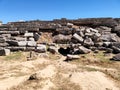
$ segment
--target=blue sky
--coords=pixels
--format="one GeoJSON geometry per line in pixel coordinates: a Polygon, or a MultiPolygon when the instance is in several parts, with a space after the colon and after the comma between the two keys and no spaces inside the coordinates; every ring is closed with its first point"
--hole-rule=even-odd
{"type": "Polygon", "coordinates": [[[0,0],[0,20],[4,22],[5,23],[10,21],[27,20],[34,20],[38,19],[43,20],[50,20],[58,18],[62,18],[64,17],[70,19],[84,18],[95,17],[120,17],[120,0],[0,0]]]}

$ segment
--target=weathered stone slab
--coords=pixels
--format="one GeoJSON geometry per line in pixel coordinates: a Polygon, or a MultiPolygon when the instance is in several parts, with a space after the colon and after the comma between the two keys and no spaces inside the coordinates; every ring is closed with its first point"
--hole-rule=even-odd
{"type": "Polygon", "coordinates": [[[118,54],[116,53],[120,53],[120,48],[116,47],[117,46],[112,46],[113,52],[113,53],[118,54]]]}
{"type": "Polygon", "coordinates": [[[77,34],[75,33],[73,36],[73,38],[79,41],[79,42],[83,42],[83,38],[77,34]]]}
{"type": "Polygon", "coordinates": [[[90,47],[88,46],[93,46],[94,44],[94,43],[91,38],[86,38],[84,41],[84,45],[90,47]]]}
{"type": "Polygon", "coordinates": [[[26,51],[35,51],[35,47],[26,47],[26,51]]]}
{"type": "Polygon", "coordinates": [[[36,40],[32,37],[28,38],[28,41],[34,41],[36,40]]]}
{"type": "Polygon", "coordinates": [[[10,44],[7,43],[0,43],[0,47],[6,47],[10,44]]]}
{"type": "Polygon", "coordinates": [[[35,41],[38,41],[40,37],[41,36],[37,33],[35,33],[34,36],[35,41]]]}
{"type": "Polygon", "coordinates": [[[83,32],[81,31],[80,30],[79,34],[82,38],[83,37],[85,36],[83,32]]]}
{"type": "Polygon", "coordinates": [[[28,41],[18,41],[14,40],[10,40],[6,42],[11,46],[24,46],[28,45],[28,41]]]}
{"type": "Polygon", "coordinates": [[[10,50],[8,49],[0,49],[0,56],[5,56],[10,54],[10,50]]]}
{"type": "Polygon", "coordinates": [[[85,29],[85,33],[91,33],[90,28],[86,28],[88,29],[85,29]]]}
{"type": "Polygon", "coordinates": [[[23,37],[18,37],[20,36],[16,37],[12,37],[10,38],[11,40],[22,41],[27,41],[27,38],[23,37]]]}
{"type": "Polygon", "coordinates": [[[10,51],[25,51],[26,49],[26,47],[22,47],[14,46],[10,46],[8,47],[5,48],[12,50],[10,51]]]}
{"type": "Polygon", "coordinates": [[[72,37],[71,35],[64,35],[60,34],[53,37],[53,42],[55,43],[66,44],[70,42],[72,37]]]}
{"type": "Polygon", "coordinates": [[[40,53],[43,53],[47,51],[47,49],[46,45],[40,44],[38,44],[36,48],[36,51],[40,53]]]}
{"type": "Polygon", "coordinates": [[[7,39],[3,38],[0,38],[0,43],[5,43],[5,40],[7,39]]]}
{"type": "Polygon", "coordinates": [[[103,46],[105,47],[109,47],[111,44],[111,42],[103,42],[103,46]]]}
{"type": "Polygon", "coordinates": [[[3,34],[0,36],[10,38],[11,36],[11,34],[3,34]]]}
{"type": "Polygon", "coordinates": [[[93,32],[89,32],[91,33],[85,33],[85,36],[91,37],[94,36],[95,33],[93,32]]]}
{"type": "Polygon", "coordinates": [[[76,55],[72,55],[68,54],[66,60],[69,60],[80,59],[80,56],[76,55]]]}
{"type": "Polygon", "coordinates": [[[91,28],[90,27],[90,31],[93,32],[98,33],[98,30],[91,28]]]}
{"type": "Polygon", "coordinates": [[[94,36],[96,38],[98,38],[102,35],[99,33],[95,33],[94,36]]]}
{"type": "Polygon", "coordinates": [[[11,27],[7,29],[10,31],[15,31],[19,30],[15,27],[11,27]]]}
{"type": "Polygon", "coordinates": [[[18,41],[14,40],[10,40],[6,41],[10,46],[18,46],[18,41]]]}
{"type": "Polygon", "coordinates": [[[54,54],[58,52],[58,48],[54,46],[49,46],[48,51],[54,54]]]}
{"type": "Polygon", "coordinates": [[[0,28],[0,31],[8,31],[8,28],[0,28]]]}
{"type": "Polygon", "coordinates": [[[68,35],[72,34],[72,29],[67,27],[63,27],[61,28],[57,28],[55,32],[55,34],[59,34],[68,35]]]}
{"type": "Polygon", "coordinates": [[[21,33],[18,31],[0,31],[0,34],[10,34],[15,35],[19,35],[21,33]]]}
{"type": "Polygon", "coordinates": [[[85,54],[87,54],[91,52],[91,50],[84,47],[85,46],[81,46],[79,47],[80,53],[85,54]]]}
{"type": "Polygon", "coordinates": [[[38,44],[34,41],[27,41],[27,46],[33,47],[37,45],[38,44]]]}
{"type": "Polygon", "coordinates": [[[113,57],[111,60],[116,61],[120,61],[120,53],[114,56],[113,57]]]}
{"type": "Polygon", "coordinates": [[[100,39],[107,42],[120,42],[120,38],[115,34],[105,34],[107,35],[102,35],[100,39]]]}
{"type": "Polygon", "coordinates": [[[29,41],[21,41],[17,42],[18,46],[26,46],[28,42],[29,41]]]}
{"type": "Polygon", "coordinates": [[[32,33],[28,33],[28,32],[23,35],[26,37],[33,37],[35,35],[32,33]]]}
{"type": "Polygon", "coordinates": [[[75,24],[69,23],[67,23],[67,26],[73,26],[75,24]]]}
{"type": "Polygon", "coordinates": [[[111,42],[110,46],[112,46],[110,47],[114,46],[118,48],[120,48],[120,42],[111,42]]]}
{"type": "Polygon", "coordinates": [[[112,32],[115,32],[120,38],[120,25],[116,26],[112,29],[112,32]]]}

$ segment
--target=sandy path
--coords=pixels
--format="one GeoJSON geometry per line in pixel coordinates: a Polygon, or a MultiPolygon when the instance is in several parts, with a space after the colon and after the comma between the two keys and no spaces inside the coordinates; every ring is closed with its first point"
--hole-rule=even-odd
{"type": "Polygon", "coordinates": [[[16,86],[22,83],[28,79],[30,77],[28,76],[24,76],[20,77],[10,77],[6,79],[0,81],[0,90],[6,90],[14,86],[16,86]]]}
{"type": "Polygon", "coordinates": [[[0,64],[1,69],[0,74],[1,72],[0,77],[0,90],[6,90],[10,88],[18,85],[24,82],[29,78],[32,73],[34,73],[34,72],[39,70],[39,65],[45,64],[46,62],[46,64],[50,62],[49,61],[45,59],[41,58],[43,59],[39,59],[32,61],[18,62],[17,62],[10,64],[12,63],[8,64],[10,63],[7,64],[5,63],[1,65],[0,64]]]}
{"type": "Polygon", "coordinates": [[[113,81],[106,77],[107,76],[103,73],[98,71],[96,72],[80,72],[82,73],[79,72],[73,73],[71,79],[70,80],[75,83],[80,85],[82,89],[83,90],[120,90],[120,89],[116,87],[113,81]]]}
{"type": "MultiPolygon", "coordinates": [[[[54,87],[57,88],[56,82],[53,81],[57,80],[61,80],[61,78],[64,78],[69,79],[69,82],[77,84],[83,90],[120,90],[120,89],[116,87],[116,83],[109,78],[104,73],[97,71],[80,71],[77,65],[62,61],[65,60],[65,57],[61,57],[61,59],[57,60],[50,61],[50,60],[43,59],[43,58],[32,61],[29,61],[17,63],[8,64],[7,67],[4,65],[3,64],[1,65],[0,66],[2,68],[0,73],[0,90],[5,90],[9,89],[12,90],[11,87],[19,86],[19,89],[17,88],[13,90],[50,90],[50,88],[54,87]],[[32,74],[36,74],[38,79],[38,84],[36,81],[36,85],[38,86],[42,85],[42,87],[39,87],[36,89],[33,87],[31,86],[33,86],[35,82],[29,81],[28,79],[32,74]],[[58,74],[62,76],[56,78],[56,77],[58,74]],[[18,76],[14,76],[19,73],[20,75],[18,76]],[[22,87],[18,85],[22,85],[20,84],[23,83],[23,85],[22,87]],[[28,83],[24,84],[26,83],[24,82],[29,82],[29,85],[28,83]],[[8,73],[6,76],[6,72],[8,73]],[[63,76],[66,75],[66,77],[63,76]]],[[[97,67],[95,68],[100,69],[102,69],[103,68],[97,67]]],[[[93,68],[92,66],[87,66],[85,67],[90,67],[93,68]]],[[[84,67],[86,66],[82,66],[84,67]]],[[[60,82],[59,84],[61,84],[60,82]]]]}

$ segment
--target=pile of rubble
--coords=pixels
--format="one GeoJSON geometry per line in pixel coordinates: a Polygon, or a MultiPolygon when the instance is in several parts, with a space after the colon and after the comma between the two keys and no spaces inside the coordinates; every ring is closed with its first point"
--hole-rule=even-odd
{"type": "Polygon", "coordinates": [[[101,26],[101,27],[93,29],[94,28],[88,27],[84,27],[70,28],[73,30],[65,30],[67,31],[63,30],[59,31],[58,30],[59,34],[54,36],[53,38],[53,42],[55,43],[64,44],[72,44],[75,46],[72,46],[74,50],[71,52],[74,53],[72,52],[77,53],[73,51],[76,51],[76,48],[74,47],[78,47],[80,49],[81,46],[83,50],[84,47],[84,50],[80,53],[87,53],[83,51],[86,51],[87,48],[88,51],[93,50],[91,51],[100,50],[105,50],[109,52],[118,53],[120,53],[118,45],[119,47],[120,43],[120,39],[119,36],[115,33],[111,33],[111,28],[105,27],[106,26],[101,26]],[[62,33],[65,32],[64,34],[62,33]]]}
{"type": "MultiPolygon", "coordinates": [[[[71,23],[67,23],[66,26],[63,26],[59,28],[57,28],[53,37],[53,41],[54,43],[63,44],[69,44],[68,46],[69,50],[69,54],[85,54],[90,52],[91,51],[97,52],[99,50],[105,50],[107,54],[108,53],[120,53],[120,39],[119,35],[120,37],[119,31],[120,33],[120,26],[118,22],[116,25],[112,24],[111,26],[107,26],[101,25],[102,26],[97,25],[93,27],[95,28],[85,25],[87,26],[78,26],[71,23]]],[[[65,52],[64,50],[63,52],[65,52]]]]}
{"type": "Polygon", "coordinates": [[[16,21],[15,25],[8,23],[10,24],[1,25],[0,28],[0,55],[7,55],[11,52],[9,51],[16,51],[20,50],[25,51],[31,51],[35,50],[33,51],[37,50],[39,52],[45,52],[46,50],[46,48],[45,48],[39,44],[37,44],[37,40],[38,41],[40,37],[40,33],[38,31],[37,32],[35,27],[33,30],[34,31],[30,31],[33,29],[29,29],[25,28],[23,30],[19,30],[19,26],[20,28],[25,27],[23,24],[23,27],[21,23],[17,25],[17,23],[16,21]]]}
{"type": "Polygon", "coordinates": [[[55,48],[55,44],[58,44],[60,47],[59,52],[65,55],[68,54],[73,54],[71,55],[78,54],[84,54],[89,53],[92,51],[96,52],[99,50],[104,50],[108,53],[120,53],[120,19],[118,18],[112,19],[114,18],[96,18],[86,19],[68,20],[64,18],[63,18],[59,20],[57,19],[56,19],[52,21],[42,21],[36,20],[36,21],[16,22],[8,22],[10,23],[0,25],[0,46],[1,48],[0,55],[7,55],[8,52],[13,51],[23,50],[24,51],[29,51],[46,52],[47,48],[46,44],[47,46],[48,44],[48,50],[55,53],[57,48],[56,46],[55,48]],[[47,43],[42,44],[38,42],[37,41],[41,39],[41,33],[46,33],[44,32],[52,33],[52,39],[54,44],[45,42],[47,43]],[[63,46],[66,44],[66,48],[65,50],[63,46]]]}

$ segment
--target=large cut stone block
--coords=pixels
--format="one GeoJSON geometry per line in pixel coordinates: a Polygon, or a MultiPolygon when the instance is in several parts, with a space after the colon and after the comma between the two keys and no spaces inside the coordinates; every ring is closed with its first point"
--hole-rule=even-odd
{"type": "Polygon", "coordinates": [[[0,49],[0,56],[5,56],[10,54],[10,49],[0,49]]]}

